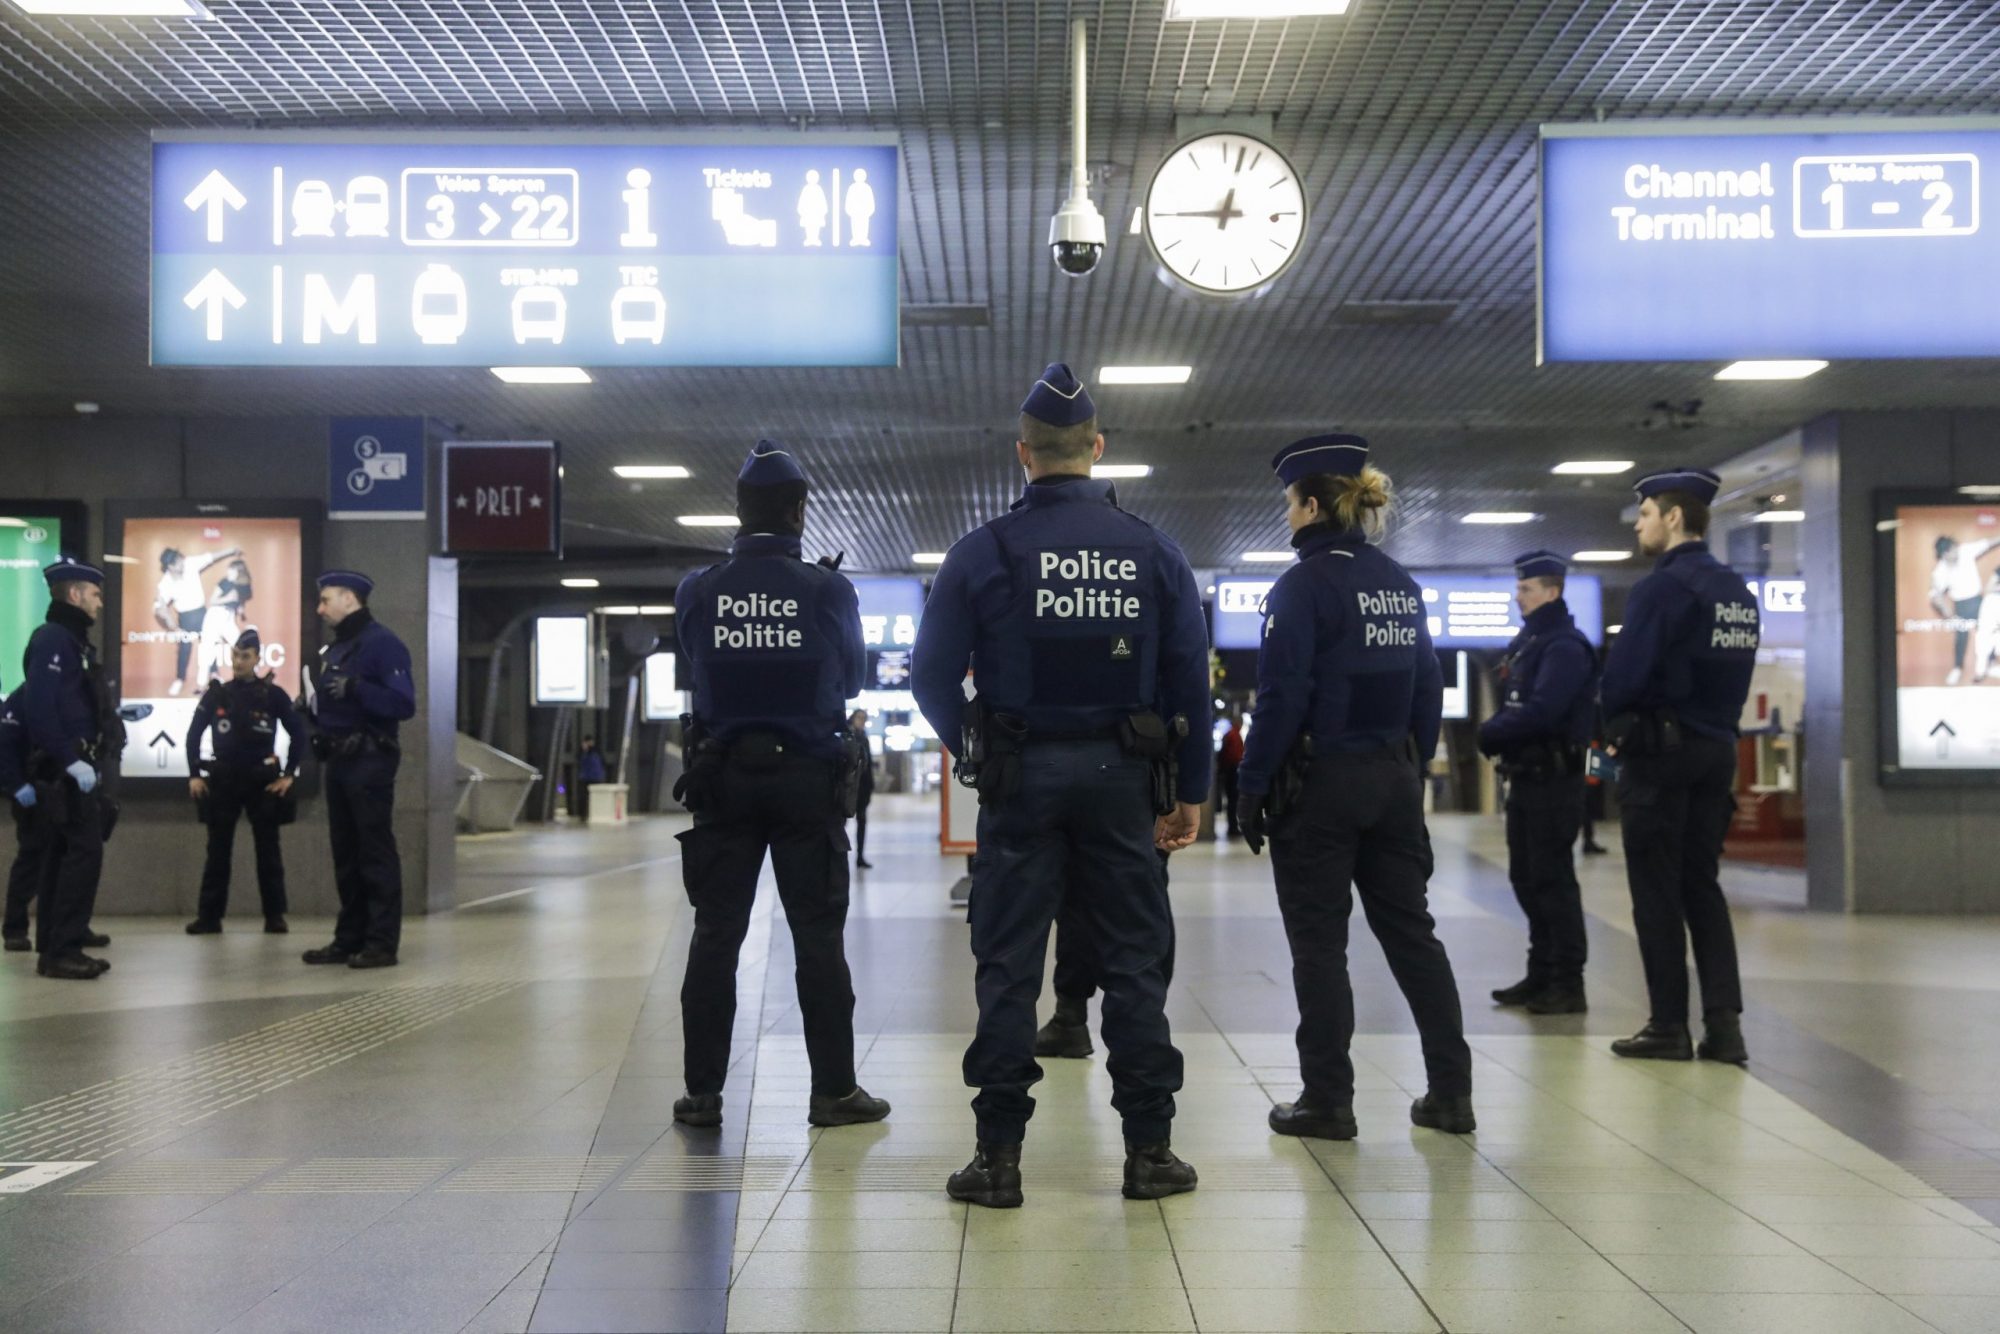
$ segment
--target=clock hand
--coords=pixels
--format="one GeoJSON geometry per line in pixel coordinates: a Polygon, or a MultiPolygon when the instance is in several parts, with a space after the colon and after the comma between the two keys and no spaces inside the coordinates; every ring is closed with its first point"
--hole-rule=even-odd
{"type": "Polygon", "coordinates": [[[1243,211],[1231,209],[1236,190],[1233,186],[1229,191],[1217,212],[1219,219],[1218,230],[1226,229],[1229,220],[1233,217],[1244,217],[1243,211]]]}

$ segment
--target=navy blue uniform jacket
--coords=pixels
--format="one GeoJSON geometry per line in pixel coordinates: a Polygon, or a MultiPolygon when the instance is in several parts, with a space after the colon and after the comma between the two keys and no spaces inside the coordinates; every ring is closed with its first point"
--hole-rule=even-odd
{"type": "Polygon", "coordinates": [[[1671,709],[1686,729],[1710,737],[1735,738],[1750,686],[1761,630],[1757,606],[1742,579],[1710,553],[1707,543],[1695,540],[1669,550],[1628,595],[1623,628],[1605,666],[1601,695],[1606,718],[1671,709]]]}
{"type": "Polygon", "coordinates": [[[793,534],[743,533],[733,541],[730,560],[689,574],[678,587],[675,605],[679,647],[693,674],[694,717],[714,736],[725,743],[748,731],[770,731],[789,737],[817,757],[835,759],[843,754],[839,735],[846,722],[845,702],[859,693],[865,681],[866,658],[855,588],[842,574],[801,558],[802,540],[793,534]]]}
{"type": "Polygon", "coordinates": [[[319,688],[315,697],[314,722],[320,730],[333,734],[367,731],[394,740],[400,722],[415,716],[416,703],[410,654],[403,642],[362,607],[334,628],[334,642],[320,649],[319,688]],[[354,678],[354,690],[344,699],[333,699],[325,693],[325,682],[337,672],[354,678]]]}
{"type": "Polygon", "coordinates": [[[51,606],[48,620],[34,631],[24,655],[23,712],[31,749],[47,754],[58,771],[81,759],[81,748],[93,744],[98,736],[94,688],[86,670],[87,644],[70,622],[87,623],[87,618],[70,606],[51,606]]]}
{"type": "Polygon", "coordinates": [[[1007,514],[971,532],[952,547],[933,584],[913,652],[911,685],[920,709],[946,746],[959,746],[968,664],[980,698],[994,710],[1024,718],[1030,736],[1102,732],[1136,711],[1185,716],[1190,733],[1180,746],[1177,800],[1195,805],[1205,799],[1211,774],[1207,632],[1192,571],[1178,546],[1150,525],[1119,508],[1110,482],[1066,474],[1031,482],[1007,514]]]}
{"type": "Polygon", "coordinates": [[[233,677],[204,693],[197,706],[186,740],[186,753],[192,766],[199,759],[202,733],[212,726],[215,730],[215,763],[219,770],[232,773],[270,769],[274,776],[278,768],[265,762],[275,755],[276,727],[282,726],[291,739],[284,774],[296,776],[305,747],[304,726],[289,696],[268,677],[241,680],[233,677]]]}
{"type": "Polygon", "coordinates": [[[1598,658],[1561,597],[1532,611],[1506,652],[1503,708],[1483,723],[1478,734],[1481,751],[1505,756],[1534,741],[1566,741],[1582,747],[1591,740],[1598,658]]]}
{"type": "Polygon", "coordinates": [[[1238,780],[1242,794],[1265,794],[1299,732],[1312,736],[1316,754],[1381,750],[1414,738],[1419,759],[1427,764],[1435,752],[1441,724],[1443,682],[1418,585],[1398,563],[1367,542],[1361,533],[1324,524],[1301,530],[1293,539],[1300,560],[1279,578],[1266,600],[1264,632],[1259,654],[1257,696],[1238,780]]]}

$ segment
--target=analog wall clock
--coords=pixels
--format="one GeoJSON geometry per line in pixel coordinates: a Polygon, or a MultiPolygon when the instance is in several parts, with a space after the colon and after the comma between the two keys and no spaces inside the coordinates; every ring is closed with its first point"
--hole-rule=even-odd
{"type": "Polygon", "coordinates": [[[1144,232],[1157,259],[1175,279],[1206,294],[1233,295],[1258,289],[1276,279],[1299,254],[1306,223],[1306,203],[1299,177],[1282,153],[1255,135],[1224,131],[1204,134],[1179,145],[1154,171],[1143,205],[1144,232]]]}

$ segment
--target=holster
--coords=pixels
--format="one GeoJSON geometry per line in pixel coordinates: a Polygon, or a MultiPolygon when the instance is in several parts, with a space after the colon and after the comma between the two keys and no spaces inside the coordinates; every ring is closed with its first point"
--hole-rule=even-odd
{"type": "Polygon", "coordinates": [[[1605,743],[1623,755],[1655,756],[1676,752],[1681,748],[1683,735],[1682,726],[1676,714],[1665,708],[1654,711],[1624,713],[1605,720],[1605,743]]]}
{"type": "Polygon", "coordinates": [[[862,776],[870,762],[868,742],[865,732],[850,731],[843,731],[841,757],[835,776],[835,796],[843,818],[851,818],[858,814],[862,776]]]}
{"type": "Polygon", "coordinates": [[[266,816],[270,823],[280,827],[294,823],[297,819],[298,801],[295,787],[281,795],[265,792],[261,796],[266,816]]]}
{"type": "Polygon", "coordinates": [[[975,788],[981,806],[1002,807],[1018,793],[1021,780],[1021,752],[1028,733],[1025,721],[1017,716],[991,710],[980,699],[968,701],[965,726],[967,756],[964,767],[969,771],[970,781],[961,773],[959,781],[975,788]]]}
{"type": "Polygon", "coordinates": [[[721,772],[725,758],[725,747],[690,715],[682,715],[683,735],[683,771],[672,789],[672,796],[691,812],[699,813],[712,808],[720,799],[721,772]]]}
{"type": "Polygon", "coordinates": [[[1170,722],[1151,710],[1125,716],[1117,725],[1120,744],[1126,754],[1149,761],[1153,808],[1156,815],[1166,815],[1174,810],[1178,773],[1178,743],[1188,734],[1185,716],[1176,715],[1170,722]]]}
{"type": "Polygon", "coordinates": [[[1564,778],[1582,773],[1584,768],[1584,749],[1574,743],[1561,740],[1538,740],[1522,747],[1501,763],[1500,770],[1504,777],[1543,780],[1564,778]]]}
{"type": "Polygon", "coordinates": [[[91,794],[95,801],[101,841],[109,842],[118,824],[121,811],[119,803],[100,793],[91,794]]]}
{"type": "Polygon", "coordinates": [[[1302,797],[1313,756],[1313,742],[1308,734],[1300,732],[1295,738],[1274,775],[1266,803],[1267,820],[1274,821],[1287,815],[1297,807],[1302,797]]]}

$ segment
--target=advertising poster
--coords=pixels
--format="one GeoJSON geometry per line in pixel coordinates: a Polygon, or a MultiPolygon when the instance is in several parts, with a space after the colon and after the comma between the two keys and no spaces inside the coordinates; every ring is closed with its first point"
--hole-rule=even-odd
{"type": "MultiPolygon", "coordinates": [[[[123,769],[128,777],[187,777],[190,769],[183,745],[197,703],[210,680],[230,677],[230,650],[241,631],[255,626],[263,643],[260,673],[274,673],[279,686],[294,696],[300,689],[299,663],[307,651],[302,635],[307,610],[301,603],[301,522],[292,518],[132,517],[123,522],[122,551],[127,560],[115,567],[119,585],[120,703],[149,705],[152,712],[130,728],[123,769]]],[[[288,738],[281,730],[278,741],[280,759],[287,754],[288,738]]]]}
{"type": "Polygon", "coordinates": [[[49,604],[48,589],[40,571],[60,556],[61,522],[54,516],[39,514],[0,514],[0,694],[13,689],[21,680],[22,661],[28,639],[43,620],[49,604]]]}
{"type": "Polygon", "coordinates": [[[1895,761],[1903,770],[2000,770],[2000,504],[1898,505],[1894,514],[1893,615],[1894,621],[1895,761]]]}

